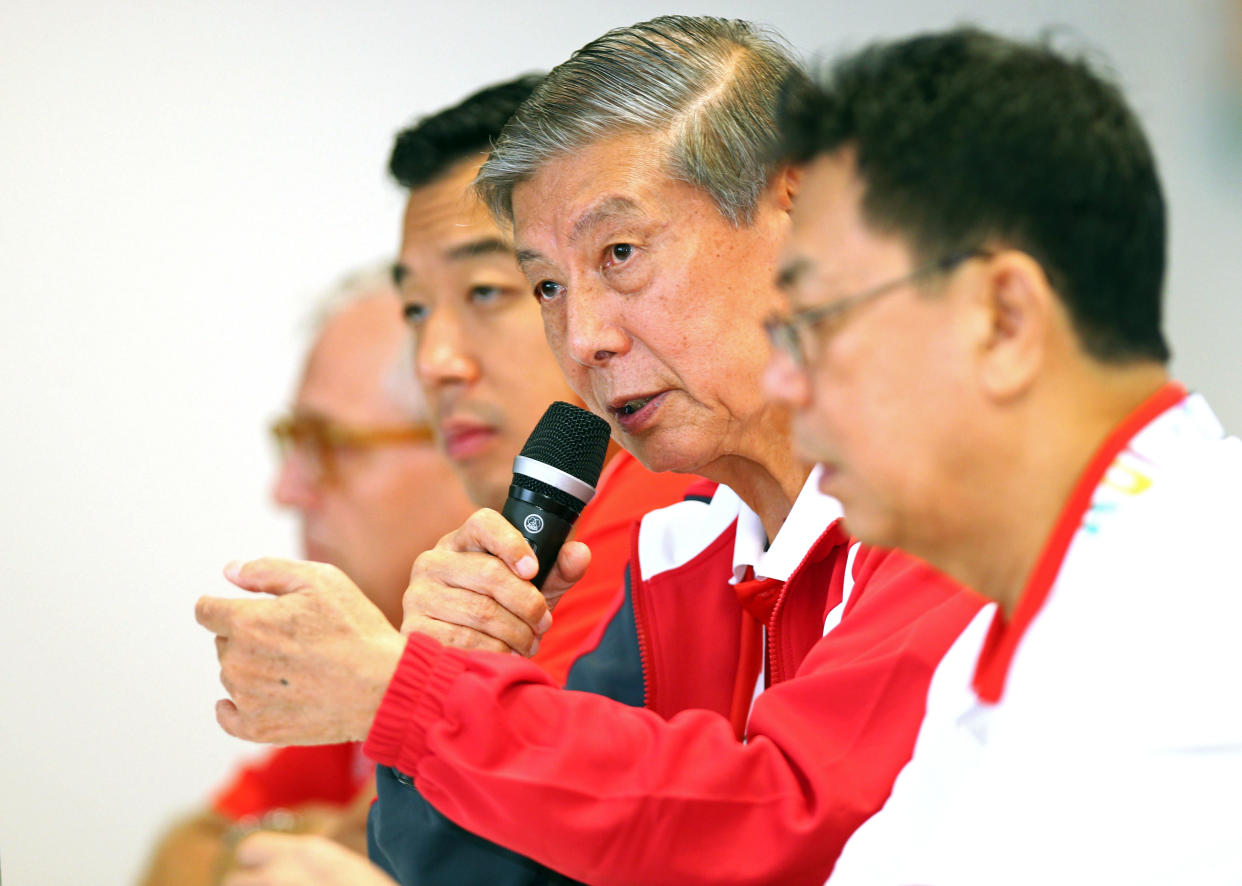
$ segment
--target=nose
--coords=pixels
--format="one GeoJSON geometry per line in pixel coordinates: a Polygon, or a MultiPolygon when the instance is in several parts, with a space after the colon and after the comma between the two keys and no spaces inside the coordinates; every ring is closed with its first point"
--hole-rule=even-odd
{"type": "Polygon", "coordinates": [[[299,446],[290,446],[281,456],[280,465],[272,493],[274,501],[281,506],[306,511],[313,507],[318,497],[318,486],[315,480],[315,469],[308,455],[299,446]]]}
{"type": "Polygon", "coordinates": [[[784,403],[796,409],[808,406],[810,402],[810,386],[805,371],[796,364],[791,356],[781,348],[772,348],[762,379],[762,386],[765,394],[772,400],[784,403]]]}
{"type": "Polygon", "coordinates": [[[630,347],[631,339],[624,327],[621,301],[624,297],[605,288],[586,284],[574,288],[566,299],[565,338],[569,354],[575,362],[585,366],[602,366],[614,357],[626,353],[630,347]]]}
{"type": "Polygon", "coordinates": [[[458,316],[450,310],[440,307],[430,314],[415,333],[415,354],[417,371],[421,382],[429,388],[452,383],[472,383],[478,379],[480,371],[478,362],[467,343],[467,337],[458,316]]]}

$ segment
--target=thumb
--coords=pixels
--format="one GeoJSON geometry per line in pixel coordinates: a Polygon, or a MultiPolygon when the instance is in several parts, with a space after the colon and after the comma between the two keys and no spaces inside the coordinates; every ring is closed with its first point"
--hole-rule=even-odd
{"type": "Polygon", "coordinates": [[[566,542],[560,551],[555,565],[542,586],[541,590],[550,608],[555,606],[564,593],[585,576],[591,560],[591,551],[586,544],[576,541],[566,542]]]}
{"type": "Polygon", "coordinates": [[[300,590],[312,584],[317,576],[322,581],[325,577],[325,571],[333,568],[325,564],[277,558],[262,558],[246,562],[232,561],[224,567],[223,574],[228,580],[243,590],[280,596],[300,590]]]}

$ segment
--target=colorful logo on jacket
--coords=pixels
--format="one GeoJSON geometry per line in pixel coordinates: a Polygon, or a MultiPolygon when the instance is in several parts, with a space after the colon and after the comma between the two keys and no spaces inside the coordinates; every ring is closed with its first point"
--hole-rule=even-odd
{"type": "Polygon", "coordinates": [[[1152,476],[1133,463],[1147,461],[1132,450],[1127,450],[1118,456],[1108,469],[1096,492],[1090,507],[1083,521],[1083,529],[1094,534],[1101,529],[1099,519],[1116,510],[1119,505],[1117,497],[1134,497],[1142,494],[1153,486],[1152,476]]]}

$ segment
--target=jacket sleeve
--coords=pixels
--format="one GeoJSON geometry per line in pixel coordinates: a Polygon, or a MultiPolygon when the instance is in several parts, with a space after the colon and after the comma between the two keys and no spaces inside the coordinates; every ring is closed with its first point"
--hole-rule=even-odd
{"type": "MultiPolygon", "coordinates": [[[[628,454],[620,453],[611,462],[595,499],[585,509],[574,536],[592,549],[592,563],[587,575],[562,599],[556,610],[554,623],[534,660],[558,683],[563,683],[569,670],[568,685],[606,695],[629,704],[642,705],[643,689],[632,611],[622,578],[629,555],[632,524],[645,512],[680,499],[695,479],[681,475],[652,475],[628,454]]],[[[425,800],[407,777],[381,765],[377,772],[378,802],[373,805],[368,821],[368,850],[372,859],[400,882],[429,886],[483,882],[493,886],[534,886],[572,882],[541,865],[486,840],[451,822],[425,800]]]]}
{"type": "MultiPolygon", "coordinates": [[[[409,777],[386,766],[378,766],[376,779],[378,796],[368,818],[368,856],[401,883],[422,886],[456,886],[463,883],[485,883],[489,886],[549,886],[574,882],[535,862],[486,840],[453,823],[424,799],[409,777]]],[[[601,643],[577,661],[567,683],[572,688],[584,688],[629,704],[640,705],[643,697],[641,671],[637,653],[632,612],[627,594],[607,626],[601,643]]]]}
{"type": "Polygon", "coordinates": [[[533,861],[466,831],[443,816],[394,770],[383,766],[377,768],[377,799],[368,818],[368,857],[400,883],[427,886],[442,884],[485,883],[489,886],[546,886],[572,882],[533,861]]]}
{"type": "Polygon", "coordinates": [[[934,581],[928,593],[899,581],[882,582],[856,602],[840,626],[816,645],[795,677],[764,692],[754,704],[747,742],[736,741],[727,718],[702,710],[685,711],[668,719],[591,694],[558,689],[539,669],[516,657],[448,650],[425,636],[412,635],[370,732],[365,751],[376,761],[410,775],[421,794],[444,815],[468,830],[579,880],[594,883],[822,883],[849,834],[884,802],[897,773],[908,759],[921,721],[930,672],[979,603],[934,581]]]}

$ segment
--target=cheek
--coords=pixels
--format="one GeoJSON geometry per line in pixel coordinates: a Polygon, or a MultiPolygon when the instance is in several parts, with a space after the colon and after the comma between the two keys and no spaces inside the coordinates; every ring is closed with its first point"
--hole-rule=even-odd
{"type": "Polygon", "coordinates": [[[805,407],[795,413],[795,433],[802,447],[807,448],[809,452],[825,456],[841,447],[848,438],[850,429],[849,419],[853,411],[846,406],[839,387],[826,388],[820,380],[814,386],[812,394],[805,407]]]}
{"type": "Polygon", "coordinates": [[[598,414],[602,414],[597,401],[593,394],[591,387],[591,375],[585,367],[572,360],[559,361],[558,377],[565,382],[575,395],[586,404],[588,408],[598,414]]]}
{"type": "Polygon", "coordinates": [[[587,369],[569,356],[566,341],[564,312],[553,309],[544,308],[542,312],[543,338],[540,347],[546,344],[553,358],[554,375],[567,383],[574,393],[593,409],[595,405],[589,386],[589,374],[587,369]]]}
{"type": "Polygon", "coordinates": [[[450,469],[436,458],[420,458],[412,464],[391,464],[388,470],[376,471],[364,494],[355,499],[355,507],[359,522],[371,536],[370,545],[383,548],[408,545],[410,537],[418,534],[420,525],[436,514],[450,490],[449,483],[457,480],[446,472],[450,469]]]}
{"type": "Polygon", "coordinates": [[[559,365],[565,368],[567,361],[566,334],[565,313],[553,308],[542,308],[541,311],[544,339],[559,365]]]}

